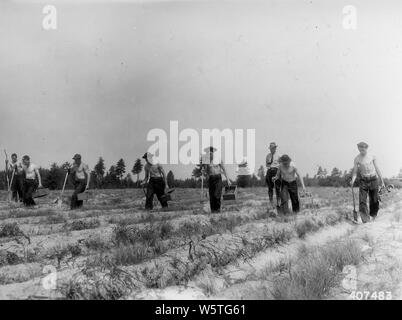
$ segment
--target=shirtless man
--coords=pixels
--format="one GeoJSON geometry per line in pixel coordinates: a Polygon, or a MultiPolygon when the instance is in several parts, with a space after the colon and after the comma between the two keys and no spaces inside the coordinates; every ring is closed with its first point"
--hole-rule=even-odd
{"type": "Polygon", "coordinates": [[[300,181],[304,192],[305,192],[305,187],[304,182],[294,163],[288,155],[284,155],[279,158],[279,163],[278,171],[276,175],[272,180],[276,181],[280,179],[281,190],[281,199],[280,212],[287,214],[289,211],[288,204],[289,196],[291,201],[292,207],[292,211],[296,213],[300,211],[299,197],[298,194],[297,177],[300,181]]]}
{"type": "Polygon", "coordinates": [[[163,209],[167,209],[168,205],[165,195],[165,190],[167,186],[167,177],[163,168],[160,164],[154,164],[152,159],[153,155],[147,151],[142,158],[145,159],[146,163],[144,167],[145,173],[145,177],[141,185],[147,185],[145,210],[153,210],[153,203],[154,195],[155,193],[163,209]]]}
{"type": "Polygon", "coordinates": [[[78,199],[78,194],[84,192],[89,189],[90,177],[90,173],[88,165],[83,163],[81,159],[81,155],[75,154],[73,158],[74,162],[72,168],[68,170],[70,175],[71,173],[73,176],[74,192],[71,199],[70,209],[73,210],[82,207],[83,201],[78,199]]]}
{"type": "Polygon", "coordinates": [[[367,152],[368,144],[364,142],[357,143],[359,153],[354,160],[354,166],[352,175],[351,186],[353,186],[358,173],[360,174],[359,189],[359,211],[363,223],[370,222],[370,217],[374,220],[378,214],[379,208],[379,199],[378,195],[379,187],[378,177],[380,179],[382,187],[385,187],[385,185],[375,157],[367,152]],[[369,211],[367,207],[367,194],[369,197],[369,211]]]}
{"type": "Polygon", "coordinates": [[[276,204],[277,209],[279,209],[280,199],[280,181],[273,181],[273,177],[275,177],[277,173],[279,165],[279,160],[280,156],[277,151],[277,145],[275,142],[271,142],[269,146],[270,151],[266,158],[266,166],[267,170],[266,177],[266,182],[268,187],[268,191],[269,199],[271,206],[274,207],[273,194],[275,188],[276,204]]]}
{"type": "Polygon", "coordinates": [[[208,176],[208,182],[209,194],[211,213],[219,213],[221,208],[221,200],[223,184],[222,181],[222,172],[225,177],[229,186],[230,186],[230,181],[228,177],[224,166],[222,162],[218,163],[214,163],[213,153],[217,150],[211,146],[203,150],[209,154],[210,163],[205,165],[207,170],[208,176]]]}
{"type": "Polygon", "coordinates": [[[30,162],[30,157],[26,155],[22,158],[22,167],[24,172],[23,189],[23,202],[26,206],[30,207],[36,205],[32,195],[36,188],[36,177],[38,180],[38,187],[42,189],[42,182],[40,173],[38,167],[34,164],[30,162]]]}
{"type": "Polygon", "coordinates": [[[11,154],[11,163],[6,160],[7,164],[7,170],[13,173],[14,173],[13,180],[11,186],[12,195],[12,199],[16,202],[20,201],[21,203],[23,200],[23,183],[24,177],[22,163],[19,161],[16,153],[11,154]]]}

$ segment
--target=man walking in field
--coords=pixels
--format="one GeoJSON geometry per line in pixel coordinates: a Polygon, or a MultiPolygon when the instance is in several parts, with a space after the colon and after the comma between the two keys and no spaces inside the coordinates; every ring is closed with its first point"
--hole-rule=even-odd
{"type": "Polygon", "coordinates": [[[89,189],[90,179],[90,175],[89,166],[82,162],[81,155],[76,153],[73,158],[74,162],[72,168],[68,170],[70,175],[71,173],[73,176],[74,191],[71,199],[70,208],[72,210],[79,208],[83,206],[83,201],[78,199],[78,194],[82,193],[89,189]]]}
{"type": "Polygon", "coordinates": [[[266,175],[266,181],[268,188],[268,194],[270,203],[272,208],[274,208],[274,203],[273,198],[274,190],[275,188],[276,204],[277,209],[279,208],[280,198],[280,181],[273,181],[273,177],[275,177],[277,173],[279,165],[279,160],[280,156],[277,151],[277,145],[275,142],[271,142],[269,146],[270,152],[266,157],[266,166],[267,170],[266,175]]]}
{"type": "Polygon", "coordinates": [[[368,144],[364,142],[357,143],[359,153],[354,160],[354,164],[351,183],[352,188],[359,173],[359,211],[363,223],[369,222],[371,217],[373,221],[378,214],[379,208],[379,198],[378,194],[379,188],[379,183],[378,179],[380,179],[382,187],[386,187],[375,157],[368,153],[368,144]],[[369,198],[369,209],[367,206],[367,195],[369,198]]]}
{"type": "Polygon", "coordinates": [[[22,159],[22,166],[24,178],[23,183],[23,203],[28,207],[35,206],[35,202],[33,198],[33,193],[37,187],[36,178],[38,181],[38,187],[42,189],[42,182],[40,173],[38,167],[34,164],[30,162],[30,157],[26,154],[22,159]]]}
{"type": "Polygon", "coordinates": [[[16,153],[11,154],[11,160],[10,164],[6,159],[7,167],[7,171],[8,171],[12,172],[12,176],[13,176],[11,187],[12,195],[12,199],[16,202],[20,201],[21,203],[23,200],[23,183],[24,177],[22,164],[19,160],[18,162],[18,157],[16,153]]]}
{"type": "Polygon", "coordinates": [[[293,212],[296,213],[300,211],[300,206],[299,201],[297,179],[299,179],[301,183],[304,193],[305,191],[305,187],[303,179],[295,165],[291,159],[288,155],[284,155],[279,158],[279,163],[278,170],[276,175],[273,179],[274,182],[280,180],[280,198],[281,196],[280,212],[285,214],[289,213],[288,202],[290,196],[293,212]]]}
{"type": "Polygon", "coordinates": [[[205,165],[207,171],[208,177],[208,182],[209,194],[211,213],[219,213],[221,209],[221,200],[223,184],[222,179],[222,174],[224,175],[227,181],[228,186],[232,185],[231,184],[225,169],[223,162],[215,163],[213,153],[218,150],[211,146],[205,149],[207,153],[207,158],[209,155],[209,164],[205,165]]]}
{"type": "Polygon", "coordinates": [[[167,177],[163,168],[160,164],[153,164],[153,155],[147,151],[142,158],[145,159],[146,163],[144,167],[145,175],[144,182],[143,180],[142,185],[147,185],[146,194],[146,199],[145,210],[153,210],[153,203],[154,195],[155,193],[163,209],[168,208],[168,203],[165,194],[165,190],[167,187],[167,177]]]}

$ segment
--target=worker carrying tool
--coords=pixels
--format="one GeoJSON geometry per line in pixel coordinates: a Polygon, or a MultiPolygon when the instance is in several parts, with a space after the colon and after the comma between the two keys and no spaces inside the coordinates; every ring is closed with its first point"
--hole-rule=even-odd
{"type": "Polygon", "coordinates": [[[78,194],[85,192],[89,189],[90,179],[90,173],[89,166],[82,162],[82,158],[80,154],[75,154],[73,158],[74,162],[72,168],[68,170],[68,174],[72,177],[72,181],[74,186],[74,191],[71,200],[70,209],[73,210],[77,209],[83,206],[83,200],[78,200],[78,194]]]}
{"type": "Polygon", "coordinates": [[[39,188],[43,188],[42,183],[41,176],[38,168],[35,164],[31,163],[29,155],[24,155],[22,159],[22,165],[24,177],[23,184],[23,201],[24,205],[28,207],[35,206],[36,204],[33,198],[33,194],[37,186],[39,188]],[[36,180],[36,179],[38,180],[38,185],[36,180]]]}
{"type": "Polygon", "coordinates": [[[224,175],[227,181],[228,186],[232,185],[231,184],[229,179],[223,162],[215,163],[213,154],[218,150],[211,146],[203,150],[207,153],[207,158],[209,155],[209,164],[203,164],[202,170],[206,170],[208,177],[209,198],[210,202],[211,213],[219,213],[221,209],[221,201],[223,184],[222,179],[222,174],[224,175]]]}
{"type": "Polygon", "coordinates": [[[163,209],[168,208],[168,203],[167,199],[165,195],[165,191],[168,185],[167,182],[167,177],[163,168],[160,164],[153,162],[153,155],[147,151],[142,157],[146,162],[144,167],[145,173],[145,177],[142,183],[142,186],[146,186],[146,197],[145,210],[153,210],[153,202],[155,193],[163,209]]]}
{"type": "Polygon", "coordinates": [[[385,188],[385,184],[383,179],[375,157],[368,152],[368,144],[364,142],[357,143],[359,154],[355,157],[351,183],[352,189],[358,175],[359,173],[359,212],[363,223],[370,222],[370,216],[373,221],[376,217],[379,210],[379,178],[381,182],[381,188],[385,188]],[[367,206],[367,195],[369,199],[369,209],[367,206]]]}
{"type": "Polygon", "coordinates": [[[274,189],[275,189],[276,204],[276,208],[279,209],[280,203],[280,180],[273,181],[273,177],[275,177],[277,173],[279,165],[279,160],[280,156],[277,151],[277,145],[275,142],[271,142],[269,146],[270,151],[266,157],[266,166],[267,170],[266,175],[266,181],[268,188],[268,194],[270,203],[272,208],[274,208],[274,199],[273,201],[274,189]]]}
{"type": "Polygon", "coordinates": [[[23,189],[24,175],[24,171],[22,165],[22,164],[18,159],[17,153],[13,153],[11,156],[11,161],[10,163],[7,159],[6,161],[7,165],[7,171],[13,172],[13,177],[10,189],[12,193],[12,200],[15,202],[23,202],[23,189]]]}
{"type": "Polygon", "coordinates": [[[301,183],[304,194],[306,190],[303,179],[291,158],[285,154],[279,158],[279,163],[278,170],[276,175],[273,179],[274,182],[280,180],[280,193],[281,201],[280,208],[279,212],[285,214],[289,213],[288,202],[290,196],[290,198],[293,212],[296,213],[300,211],[300,205],[298,191],[297,179],[299,179],[301,183]]]}

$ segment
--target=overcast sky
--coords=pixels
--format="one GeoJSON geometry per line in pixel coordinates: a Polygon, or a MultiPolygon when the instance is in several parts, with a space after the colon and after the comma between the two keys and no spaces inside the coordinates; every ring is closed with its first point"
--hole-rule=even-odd
{"type": "MultiPolygon", "coordinates": [[[[350,169],[357,151],[356,143],[362,140],[368,142],[386,176],[396,175],[402,166],[401,130],[402,74],[402,3],[398,1],[352,1],[357,9],[357,30],[344,30],[342,25],[344,1],[174,1],[68,1],[0,0],[0,147],[20,155],[29,154],[34,163],[46,167],[52,162],[70,161],[74,153],[81,153],[84,160],[92,167],[100,155],[105,158],[108,167],[122,157],[130,170],[135,160],[152,144],[146,141],[147,132],[154,128],[169,129],[169,120],[178,120],[180,128],[256,129],[256,167],[264,163],[269,141],[277,141],[280,153],[289,153],[304,173],[314,174],[318,164],[330,170],[335,166],[343,170],[350,169]],[[42,28],[43,4],[55,4],[58,11],[58,30],[46,31],[42,28]]],[[[176,177],[189,176],[193,166],[173,167],[176,177]]],[[[235,174],[232,165],[228,172],[235,174]]]]}

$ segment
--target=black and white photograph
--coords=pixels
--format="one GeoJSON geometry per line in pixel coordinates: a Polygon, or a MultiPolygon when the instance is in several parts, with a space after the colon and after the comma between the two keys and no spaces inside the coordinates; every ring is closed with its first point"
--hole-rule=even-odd
{"type": "Polygon", "coordinates": [[[0,300],[129,300],[133,303],[150,302],[148,313],[153,319],[206,317],[218,314],[238,319],[257,312],[249,302],[283,300],[402,300],[402,74],[402,5],[400,1],[352,0],[0,0],[0,300]]]}

